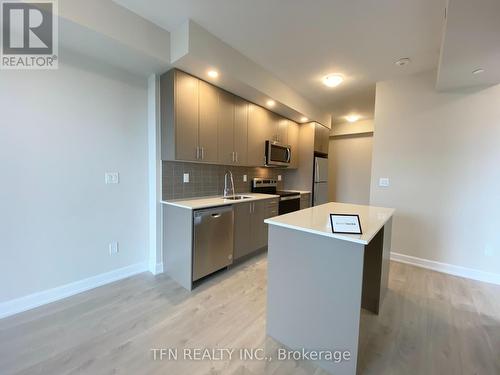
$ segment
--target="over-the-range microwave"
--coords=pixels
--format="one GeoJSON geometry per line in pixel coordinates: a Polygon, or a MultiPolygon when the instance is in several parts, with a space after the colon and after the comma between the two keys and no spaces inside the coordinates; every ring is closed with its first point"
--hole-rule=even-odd
{"type": "Polygon", "coordinates": [[[265,143],[266,154],[265,152],[266,160],[266,166],[289,166],[291,158],[291,148],[289,145],[285,145],[275,141],[267,140],[265,143]]]}

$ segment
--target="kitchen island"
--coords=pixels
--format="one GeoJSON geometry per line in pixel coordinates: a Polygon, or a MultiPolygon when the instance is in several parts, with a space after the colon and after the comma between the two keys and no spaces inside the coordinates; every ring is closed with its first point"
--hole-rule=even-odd
{"type": "Polygon", "coordinates": [[[377,314],[387,288],[388,278],[393,209],[337,203],[333,202],[265,220],[269,225],[268,262],[267,334],[293,350],[326,351],[348,353],[341,361],[321,360],[314,363],[333,374],[355,374],[357,365],[360,313],[362,307],[377,314]],[[331,233],[330,213],[359,215],[363,234],[357,235],[331,233]]]}

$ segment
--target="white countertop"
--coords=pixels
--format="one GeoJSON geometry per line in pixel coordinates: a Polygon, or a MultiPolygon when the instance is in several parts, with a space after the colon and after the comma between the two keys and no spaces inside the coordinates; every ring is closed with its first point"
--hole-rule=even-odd
{"type": "Polygon", "coordinates": [[[395,210],[391,208],[348,204],[333,202],[325,204],[287,214],[267,219],[264,221],[269,224],[334,238],[367,245],[392,216],[395,210]],[[332,233],[329,213],[348,214],[358,214],[360,217],[360,221],[363,234],[359,235],[351,234],[336,234],[332,233]]]}
{"type": "Polygon", "coordinates": [[[225,199],[220,196],[206,197],[198,198],[194,198],[171,200],[163,201],[160,203],[179,207],[193,210],[211,207],[215,207],[219,206],[249,202],[266,199],[279,198],[278,195],[265,194],[253,193],[243,193],[235,195],[239,195],[251,197],[250,198],[238,200],[229,200],[225,199]]]}

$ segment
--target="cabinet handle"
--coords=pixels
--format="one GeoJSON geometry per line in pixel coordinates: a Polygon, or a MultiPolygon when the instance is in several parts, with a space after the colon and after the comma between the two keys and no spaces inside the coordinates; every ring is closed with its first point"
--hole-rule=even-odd
{"type": "Polygon", "coordinates": [[[200,158],[199,153],[200,155],[199,151],[199,147],[197,145],[196,150],[196,159],[198,160],[200,158]]]}
{"type": "Polygon", "coordinates": [[[204,147],[201,147],[201,159],[204,160],[204,147]]]}
{"type": "Polygon", "coordinates": [[[238,152],[235,152],[235,160],[237,164],[238,162],[238,152]]]}
{"type": "Polygon", "coordinates": [[[234,162],[234,152],[232,152],[232,162],[234,162]]]}

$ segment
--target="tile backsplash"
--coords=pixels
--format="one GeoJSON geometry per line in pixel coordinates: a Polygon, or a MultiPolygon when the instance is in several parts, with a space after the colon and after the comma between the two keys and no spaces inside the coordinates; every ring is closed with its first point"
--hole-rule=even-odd
{"type": "Polygon", "coordinates": [[[162,161],[162,199],[164,200],[208,196],[223,195],[224,175],[228,168],[233,174],[235,189],[235,193],[245,193],[251,191],[251,182],[254,177],[269,178],[276,178],[280,173],[282,177],[282,181],[278,181],[278,190],[283,189],[285,174],[283,169],[216,165],[182,162],[162,161]],[[183,177],[184,173],[189,173],[189,183],[183,183],[183,177]],[[243,182],[243,175],[247,174],[247,182],[243,182]]]}

